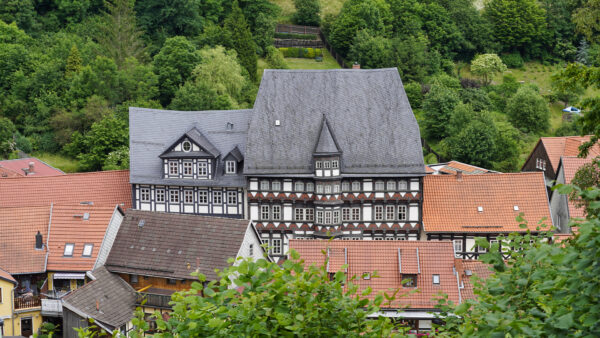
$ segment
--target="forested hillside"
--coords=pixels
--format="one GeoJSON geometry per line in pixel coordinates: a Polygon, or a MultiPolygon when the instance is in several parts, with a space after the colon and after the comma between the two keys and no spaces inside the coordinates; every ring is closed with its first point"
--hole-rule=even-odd
{"type": "Polygon", "coordinates": [[[262,68],[310,67],[329,68],[332,60],[325,53],[325,64],[285,58],[272,45],[277,22],[320,25],[329,43],[350,64],[356,61],[363,68],[398,67],[427,145],[427,161],[454,159],[502,171],[516,171],[538,136],[575,134],[581,132],[575,116],[563,121],[561,109],[597,93],[579,86],[565,86],[558,73],[570,62],[593,66],[600,64],[600,45],[595,41],[597,10],[595,0],[491,0],[477,7],[469,0],[350,0],[333,2],[314,0],[241,0],[237,1],[213,0],[134,1],[130,0],[6,0],[0,3],[0,157],[14,157],[24,153],[37,155],[69,170],[85,171],[128,167],[128,106],[187,110],[251,108],[256,93],[262,68]]]}

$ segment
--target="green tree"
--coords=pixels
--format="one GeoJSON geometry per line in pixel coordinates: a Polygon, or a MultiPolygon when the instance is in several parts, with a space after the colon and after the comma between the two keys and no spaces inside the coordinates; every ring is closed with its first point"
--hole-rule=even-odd
{"type": "Polygon", "coordinates": [[[597,43],[600,42],[599,34],[600,30],[600,0],[585,0],[582,6],[574,11],[572,19],[576,26],[576,30],[580,33],[586,36],[588,41],[597,43]]]}
{"type": "Polygon", "coordinates": [[[510,98],[507,103],[506,112],[510,121],[515,127],[524,132],[531,133],[539,133],[545,131],[549,128],[549,124],[550,112],[547,103],[537,90],[528,86],[523,86],[518,89],[515,95],[510,98]]]}
{"type": "Polygon", "coordinates": [[[102,170],[118,170],[129,169],[129,150],[128,146],[123,146],[109,153],[105,160],[103,165],[102,170]]]}
{"type": "MultiPolygon", "coordinates": [[[[575,174],[571,182],[571,184],[575,185],[582,189],[595,188],[600,188],[600,157],[597,157],[589,163],[587,163],[580,167],[575,174]]],[[[569,199],[574,202],[577,207],[581,207],[585,208],[586,212],[589,207],[589,201],[581,198],[576,190],[575,190],[570,193],[569,199]]]]}
{"type": "Polygon", "coordinates": [[[504,51],[519,50],[524,51],[534,43],[541,42],[545,27],[545,12],[535,0],[490,0],[486,5],[484,13],[491,23],[493,28],[493,34],[495,38],[502,46],[504,51]]]}
{"type": "Polygon", "coordinates": [[[90,0],[55,0],[57,8],[58,17],[64,22],[69,23],[75,23],[79,22],[84,19],[88,12],[90,5],[90,0]]]}
{"type": "Polygon", "coordinates": [[[498,132],[493,121],[489,115],[480,112],[473,120],[463,122],[468,122],[465,126],[459,129],[459,132],[444,140],[446,144],[449,157],[455,160],[486,168],[490,168],[497,148],[496,141],[498,132]]]}
{"type": "Polygon", "coordinates": [[[361,65],[361,68],[380,68],[393,67],[396,65],[395,61],[394,52],[391,41],[383,36],[373,36],[366,30],[360,30],[357,34],[350,49],[348,56],[349,60],[357,62],[361,65]]]}
{"type": "Polygon", "coordinates": [[[444,86],[436,84],[432,86],[429,92],[425,97],[423,104],[423,120],[424,132],[427,138],[431,140],[440,140],[449,136],[448,124],[455,108],[460,101],[457,93],[453,90],[444,86]]]}
{"type": "Polygon", "coordinates": [[[504,72],[507,68],[502,61],[498,55],[494,54],[482,54],[476,56],[471,63],[471,72],[474,74],[482,77],[485,85],[490,85],[492,78],[495,74],[504,72]]]}
{"type": "Polygon", "coordinates": [[[8,119],[0,116],[0,158],[7,158],[8,156],[15,148],[13,137],[16,131],[14,124],[8,119]]]}
{"type": "Polygon", "coordinates": [[[296,11],[293,16],[292,19],[295,24],[301,25],[318,26],[320,23],[320,4],[319,0],[294,0],[294,4],[296,11]]]}
{"type": "Polygon", "coordinates": [[[66,63],[65,73],[65,77],[70,78],[81,70],[82,66],[82,61],[80,53],[76,45],[73,45],[69,53],[66,63]]]}
{"type": "Polygon", "coordinates": [[[113,60],[99,55],[92,63],[82,68],[81,71],[74,75],[68,92],[67,96],[76,107],[82,107],[89,96],[97,95],[106,99],[111,106],[121,101],[119,86],[119,76],[117,67],[113,60]]]}
{"type": "Polygon", "coordinates": [[[233,3],[231,12],[224,22],[224,27],[229,37],[232,44],[232,48],[236,50],[240,64],[246,69],[251,80],[253,81],[257,80],[257,63],[256,46],[252,39],[252,35],[243,13],[241,9],[239,8],[237,0],[233,3]]]}
{"type": "Polygon", "coordinates": [[[269,67],[269,68],[274,69],[287,69],[289,68],[282,54],[278,49],[273,46],[269,46],[266,51],[267,51],[266,56],[266,60],[269,67]]]}
{"type": "Polygon", "coordinates": [[[32,30],[36,24],[36,17],[37,13],[35,11],[33,0],[5,0],[0,3],[0,20],[9,23],[15,22],[18,27],[26,31],[32,30]]]}

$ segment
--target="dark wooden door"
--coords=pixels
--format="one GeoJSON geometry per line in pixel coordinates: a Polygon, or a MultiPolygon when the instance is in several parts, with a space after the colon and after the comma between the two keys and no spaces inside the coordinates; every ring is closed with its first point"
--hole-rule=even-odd
{"type": "Polygon", "coordinates": [[[21,321],[21,335],[25,337],[29,337],[33,335],[32,318],[22,318],[21,321]]]}

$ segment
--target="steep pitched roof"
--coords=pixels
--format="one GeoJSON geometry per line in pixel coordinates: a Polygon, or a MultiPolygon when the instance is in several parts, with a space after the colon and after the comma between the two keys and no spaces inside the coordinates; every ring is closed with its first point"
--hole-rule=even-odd
{"type": "Polygon", "coordinates": [[[50,228],[50,233],[48,239],[48,247],[49,253],[47,266],[47,270],[52,271],[61,271],[80,272],[91,271],[94,266],[109,224],[115,210],[116,206],[81,205],[54,205],[52,212],[52,222],[50,228]],[[74,244],[73,253],[71,257],[65,257],[64,252],[66,243],[74,244]],[[90,257],[83,257],[84,244],[93,244],[92,252],[90,257]],[[90,217],[85,219],[85,213],[90,217]]]}
{"type": "MultiPolygon", "coordinates": [[[[586,164],[591,163],[593,159],[589,157],[587,158],[582,158],[569,156],[561,157],[561,164],[564,169],[564,174],[565,184],[570,184],[579,168],[586,164]]],[[[568,201],[568,205],[569,217],[574,218],[585,218],[585,210],[581,206],[579,209],[571,199],[567,199],[568,201]]]]}
{"type": "Polygon", "coordinates": [[[528,222],[529,229],[535,231],[538,221],[545,217],[544,224],[551,225],[551,216],[543,172],[525,172],[521,173],[491,174],[485,175],[463,175],[461,179],[454,175],[429,175],[424,178],[423,224],[425,232],[489,232],[500,233],[518,231],[522,231],[516,218],[520,213],[524,213],[524,217],[528,222]]]}
{"type": "MultiPolygon", "coordinates": [[[[536,148],[541,143],[545,149],[553,169],[556,173],[559,164],[561,156],[578,156],[579,152],[579,146],[590,140],[590,135],[586,136],[575,136],[553,137],[541,137],[536,148]]],[[[595,157],[600,155],[600,145],[597,144],[591,148],[588,157],[595,157]]]]}
{"type": "Polygon", "coordinates": [[[175,144],[173,144],[159,157],[168,157],[172,156],[181,157],[189,157],[193,155],[196,156],[201,155],[199,156],[207,155],[211,157],[215,158],[220,155],[220,151],[197,129],[195,127],[190,130],[184,134],[184,136],[180,137],[176,143],[180,142],[182,138],[187,137],[202,149],[201,151],[182,153],[183,152],[174,152],[171,150],[175,144]]]}
{"type": "Polygon", "coordinates": [[[9,170],[15,173],[19,176],[37,177],[50,176],[64,175],[65,173],[58,169],[53,167],[46,163],[36,158],[20,158],[22,159],[17,159],[0,161],[0,168],[4,168],[9,170]],[[33,173],[29,173],[29,165],[33,163],[33,173]]]}
{"type": "Polygon", "coordinates": [[[113,171],[67,174],[59,176],[45,177],[34,177],[8,178],[0,180],[0,207],[10,207],[33,206],[56,204],[74,204],[82,202],[92,202],[96,205],[108,205],[113,207],[118,204],[126,208],[131,206],[131,187],[129,183],[129,170],[121,170],[113,171]]]}
{"type": "Polygon", "coordinates": [[[324,114],[335,135],[339,150],[343,150],[342,173],[351,174],[369,174],[420,175],[425,173],[419,129],[406,95],[397,68],[372,70],[265,70],[254,107],[254,113],[250,123],[244,170],[245,175],[260,174],[312,174],[312,156],[321,132],[321,125],[324,114]]]}
{"type": "Polygon", "coordinates": [[[216,279],[215,269],[221,269],[227,266],[227,259],[236,257],[238,253],[250,221],[237,219],[143,211],[130,209],[126,213],[114,243],[106,265],[109,271],[179,279],[193,279],[190,273],[196,270],[206,275],[208,279],[216,279]]]}
{"type": "MultiPolygon", "coordinates": [[[[236,175],[220,175],[217,169],[217,175],[214,180],[163,179],[163,162],[159,157],[175,140],[189,131],[195,129],[208,139],[218,153],[223,154],[238,146],[242,154],[245,150],[249,119],[252,111],[248,109],[244,110],[220,111],[171,111],[130,107],[130,180],[132,184],[148,184],[213,186],[232,186],[241,187],[245,186],[245,180],[242,174],[236,175]],[[232,129],[227,129],[229,123],[232,129]]],[[[191,132],[192,137],[198,136],[191,132]]]]}
{"type": "Polygon", "coordinates": [[[244,158],[243,154],[242,154],[237,145],[230,151],[230,152],[226,154],[224,158],[227,158],[228,156],[232,156],[236,161],[241,162],[244,158]]]}
{"type": "Polygon", "coordinates": [[[100,267],[91,272],[95,279],[75,290],[63,298],[63,305],[81,316],[89,317],[102,323],[107,324],[113,328],[119,327],[127,323],[133,318],[135,309],[136,293],[134,289],[117,275],[111,273],[104,267],[100,267]]]}
{"type": "Polygon", "coordinates": [[[427,173],[444,174],[450,174],[454,175],[460,172],[464,174],[475,174],[494,173],[498,172],[494,171],[468,164],[457,161],[449,161],[451,162],[432,164],[427,165],[428,171],[427,169],[427,173]]]}
{"type": "Polygon", "coordinates": [[[457,259],[457,270],[463,283],[464,287],[461,292],[463,299],[476,299],[477,297],[474,292],[475,277],[484,280],[491,276],[493,272],[489,266],[480,261],[470,260],[463,260],[457,259]]]}
{"type": "Polygon", "coordinates": [[[0,279],[10,282],[14,284],[17,284],[16,280],[13,278],[11,274],[1,268],[0,269],[0,279]]]}
{"type": "Polygon", "coordinates": [[[46,271],[47,249],[45,243],[47,239],[51,208],[49,204],[48,206],[9,208],[0,208],[0,266],[8,272],[12,274],[41,273],[46,271]],[[44,247],[39,250],[35,248],[36,242],[35,237],[38,231],[43,235],[44,247]]]}
{"type": "MultiPolygon", "coordinates": [[[[370,286],[374,291],[368,296],[372,298],[383,292],[390,294],[399,289],[397,300],[393,302],[391,308],[397,308],[407,306],[414,308],[429,309],[434,308],[437,303],[433,298],[440,293],[444,293],[455,303],[459,303],[459,293],[457,278],[454,274],[454,255],[452,243],[448,241],[349,241],[335,240],[331,241],[317,240],[295,240],[291,239],[289,244],[291,249],[296,250],[307,266],[313,265],[321,266],[325,263],[326,257],[322,251],[329,252],[343,253],[347,254],[348,276],[358,276],[352,283],[358,285],[360,291],[370,286]],[[402,274],[417,274],[417,288],[419,292],[407,294],[415,288],[402,288],[402,274]],[[377,272],[379,276],[366,279],[360,277],[365,273],[377,272]],[[440,275],[440,285],[434,285],[432,279],[434,274],[440,275]],[[400,271],[399,252],[401,252],[404,267],[400,271]],[[416,257],[417,248],[419,255],[418,261],[416,257]]],[[[389,307],[385,303],[381,307],[389,307]]]]}
{"type": "Polygon", "coordinates": [[[328,122],[324,114],[323,116],[322,125],[318,140],[314,152],[315,155],[341,154],[341,151],[334,137],[328,122]]]}

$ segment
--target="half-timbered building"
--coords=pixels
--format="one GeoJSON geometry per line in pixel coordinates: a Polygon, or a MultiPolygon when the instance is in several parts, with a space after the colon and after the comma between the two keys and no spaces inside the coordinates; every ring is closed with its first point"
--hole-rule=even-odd
{"type": "Polygon", "coordinates": [[[417,240],[421,231],[422,181],[425,171],[417,122],[413,114],[396,68],[373,70],[265,70],[250,121],[243,172],[248,181],[249,216],[261,234],[263,243],[268,243],[273,257],[282,256],[287,252],[289,238],[339,238],[349,240],[417,240]]]}
{"type": "Polygon", "coordinates": [[[245,202],[244,188],[246,184],[242,171],[250,110],[186,112],[136,108],[130,108],[130,176],[134,208],[142,210],[223,216],[228,217],[245,218],[245,202]]]}

